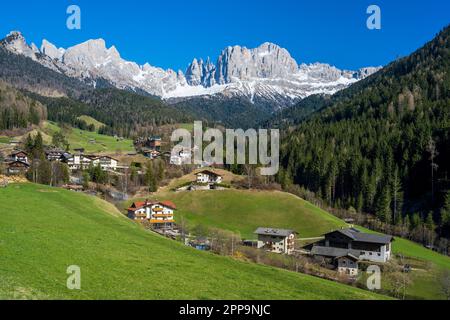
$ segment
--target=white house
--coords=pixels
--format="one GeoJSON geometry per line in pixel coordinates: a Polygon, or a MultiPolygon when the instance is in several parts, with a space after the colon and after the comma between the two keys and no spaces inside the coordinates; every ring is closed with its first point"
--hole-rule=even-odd
{"type": "Polygon", "coordinates": [[[101,165],[99,166],[103,169],[101,170],[109,170],[116,171],[117,169],[118,164],[118,160],[108,156],[101,156],[93,158],[92,159],[92,164],[95,166],[101,165]]]}
{"type": "Polygon", "coordinates": [[[81,154],[75,154],[77,155],[73,155],[67,159],[67,163],[69,167],[70,170],[78,170],[85,169],[89,168],[89,167],[92,162],[92,158],[85,156],[81,154]]]}
{"type": "Polygon", "coordinates": [[[312,245],[311,253],[315,256],[319,256],[336,259],[337,257],[346,256],[350,254],[356,257],[360,260],[384,263],[390,260],[392,252],[392,241],[395,239],[391,236],[385,235],[364,233],[352,228],[333,231],[324,235],[325,239],[313,244],[312,245]]]}
{"type": "Polygon", "coordinates": [[[158,229],[169,229],[173,227],[175,223],[174,216],[174,210],[176,210],[176,206],[170,201],[147,201],[141,202],[137,202],[133,203],[131,207],[127,209],[128,213],[128,216],[130,219],[143,221],[145,220],[149,221],[153,228],[158,229]]]}
{"type": "Polygon", "coordinates": [[[283,254],[292,254],[294,249],[296,232],[292,230],[281,229],[267,228],[263,228],[259,227],[254,233],[258,236],[257,248],[266,250],[266,251],[283,254]]]}
{"type": "Polygon", "coordinates": [[[220,175],[212,171],[208,170],[204,170],[197,173],[196,174],[197,179],[197,183],[202,184],[209,184],[207,183],[214,184],[218,184],[222,183],[223,179],[224,178],[220,175]]]}
{"type": "Polygon", "coordinates": [[[28,154],[26,152],[22,151],[18,151],[13,153],[10,155],[10,157],[14,162],[20,161],[19,162],[27,163],[28,165],[28,154]]]}

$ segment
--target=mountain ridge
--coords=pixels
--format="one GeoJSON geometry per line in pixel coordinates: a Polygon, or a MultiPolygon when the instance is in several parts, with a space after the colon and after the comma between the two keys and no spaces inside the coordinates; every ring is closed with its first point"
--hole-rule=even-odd
{"type": "Polygon", "coordinates": [[[222,51],[215,64],[209,58],[205,60],[195,58],[185,71],[166,70],[148,64],[140,65],[131,61],[124,60],[115,46],[107,47],[103,38],[89,40],[66,49],[57,47],[45,38],[40,48],[33,44],[28,45],[20,31],[12,31],[0,44],[11,52],[28,57],[53,70],[73,78],[77,78],[96,87],[98,79],[106,80],[116,88],[142,92],[159,97],[165,100],[176,99],[187,99],[200,96],[246,97],[252,104],[260,100],[274,104],[274,108],[291,105],[312,94],[332,94],[378,71],[379,67],[362,68],[356,71],[341,70],[331,65],[320,63],[298,65],[287,50],[275,44],[267,42],[254,49],[238,46],[229,46],[222,51]]]}

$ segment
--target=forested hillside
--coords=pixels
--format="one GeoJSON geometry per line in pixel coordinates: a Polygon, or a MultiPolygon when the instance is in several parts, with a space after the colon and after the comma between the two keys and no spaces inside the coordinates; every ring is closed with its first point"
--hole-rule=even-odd
{"type": "Polygon", "coordinates": [[[0,130],[10,130],[20,128],[26,128],[33,124],[38,125],[43,120],[47,119],[47,108],[40,103],[24,95],[20,92],[10,87],[0,80],[0,130]]]}
{"type": "Polygon", "coordinates": [[[267,120],[271,116],[271,112],[268,108],[261,105],[252,104],[247,98],[241,97],[232,97],[224,98],[220,96],[215,96],[209,97],[205,96],[190,99],[176,103],[173,106],[180,110],[193,115],[198,120],[202,120],[210,123],[219,123],[229,128],[250,128],[267,120]]]}
{"type": "Polygon", "coordinates": [[[90,90],[88,86],[82,82],[76,79],[68,77],[45,67],[29,58],[19,55],[14,54],[8,51],[0,45],[0,78],[16,88],[34,92],[44,96],[57,97],[67,96],[72,97],[77,97],[83,92],[90,90]]]}
{"type": "Polygon", "coordinates": [[[404,223],[409,228],[422,228],[421,221],[426,222],[427,228],[434,229],[443,234],[449,235],[450,219],[450,208],[444,208],[444,200],[450,188],[449,177],[450,157],[450,29],[449,26],[432,41],[410,56],[392,63],[376,74],[333,96],[330,106],[301,124],[284,142],[282,150],[282,163],[284,168],[278,177],[285,185],[293,182],[311,190],[334,206],[347,209],[353,207],[358,211],[376,214],[381,221],[397,224],[404,223]]]}
{"type": "Polygon", "coordinates": [[[330,95],[312,95],[302,100],[293,106],[282,109],[275,113],[267,120],[262,123],[262,126],[266,128],[284,128],[297,125],[309,117],[316,112],[327,107],[332,105],[333,99],[330,95]]]}
{"type": "Polygon", "coordinates": [[[103,134],[131,137],[138,135],[144,135],[160,125],[187,122],[191,122],[191,117],[185,113],[167,105],[159,99],[151,97],[139,95],[131,92],[111,88],[107,89],[99,89],[93,90],[82,95],[77,100],[69,98],[52,98],[44,97],[34,94],[30,94],[35,98],[48,106],[49,120],[62,123],[67,123],[80,128],[84,129],[85,123],[78,118],[86,114],[106,125],[98,131],[103,134]]]}
{"type": "Polygon", "coordinates": [[[153,130],[155,126],[176,123],[192,121],[190,115],[173,107],[168,105],[159,99],[145,95],[113,88],[105,81],[97,81],[96,89],[76,79],[68,77],[45,67],[29,58],[11,53],[0,46],[0,79],[16,89],[22,90],[25,94],[47,106],[49,120],[66,123],[84,129],[85,124],[77,118],[83,115],[88,115],[106,124],[106,126],[100,129],[101,133],[131,137],[138,134],[144,134],[153,130]]]}

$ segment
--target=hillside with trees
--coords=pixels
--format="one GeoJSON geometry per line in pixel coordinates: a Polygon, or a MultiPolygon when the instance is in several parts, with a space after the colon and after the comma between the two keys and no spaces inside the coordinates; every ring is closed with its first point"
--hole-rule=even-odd
{"type": "Polygon", "coordinates": [[[47,118],[47,108],[40,103],[26,96],[19,91],[12,88],[2,81],[0,81],[0,130],[10,130],[22,128],[27,128],[32,125],[39,125],[39,123],[47,118]]]}
{"type": "Polygon", "coordinates": [[[447,27],[433,40],[411,55],[392,63],[376,74],[333,96],[329,106],[300,124],[284,142],[282,149],[282,169],[278,179],[286,188],[293,183],[313,192],[333,207],[373,214],[383,223],[407,228],[411,238],[431,246],[436,245],[437,235],[448,238],[450,234],[450,214],[444,203],[449,198],[450,140],[450,27],[447,27]]]}
{"type": "Polygon", "coordinates": [[[106,81],[98,80],[94,87],[77,79],[68,77],[53,70],[47,68],[29,58],[11,53],[0,45],[0,79],[33,99],[48,107],[48,120],[72,125],[81,129],[88,129],[88,125],[78,118],[84,115],[90,116],[106,125],[99,130],[104,134],[124,136],[129,137],[153,131],[156,126],[184,122],[191,122],[192,117],[188,113],[168,105],[160,99],[130,91],[121,90],[114,88],[106,81]]]}

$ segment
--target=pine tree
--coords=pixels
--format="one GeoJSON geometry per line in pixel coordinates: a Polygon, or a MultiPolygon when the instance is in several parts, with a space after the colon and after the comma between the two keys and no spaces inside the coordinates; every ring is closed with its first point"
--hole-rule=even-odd
{"type": "Polygon", "coordinates": [[[148,162],[145,175],[145,182],[148,187],[150,192],[156,192],[158,188],[155,173],[154,175],[154,171],[153,166],[151,162],[148,162]]]}
{"type": "Polygon", "coordinates": [[[381,221],[386,223],[390,223],[391,219],[391,199],[389,190],[388,186],[386,186],[381,188],[381,190],[380,194],[377,199],[375,207],[376,211],[376,215],[381,221]]]}
{"type": "Polygon", "coordinates": [[[398,225],[401,219],[402,208],[403,204],[403,194],[400,180],[398,167],[396,167],[394,171],[394,173],[391,186],[392,194],[392,204],[393,220],[394,224],[398,225]]]}

